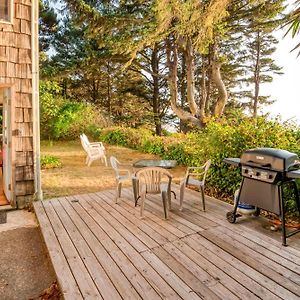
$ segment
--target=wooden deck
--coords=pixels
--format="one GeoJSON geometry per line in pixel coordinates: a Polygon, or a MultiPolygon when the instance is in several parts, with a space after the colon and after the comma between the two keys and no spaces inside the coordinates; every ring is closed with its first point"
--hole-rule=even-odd
{"type": "MultiPolygon", "coordinates": [[[[145,218],[141,220],[139,216],[139,207],[134,208],[131,189],[123,189],[122,193],[124,197],[116,205],[113,200],[114,191],[109,191],[55,199],[34,203],[35,211],[61,288],[66,299],[189,299],[300,299],[300,249],[294,246],[282,247],[279,233],[264,234],[251,227],[255,222],[254,217],[238,221],[237,225],[228,223],[225,218],[225,213],[230,209],[227,204],[213,199],[207,199],[207,212],[202,212],[198,193],[192,191],[187,193],[183,212],[178,211],[178,201],[173,201],[173,207],[168,221],[164,220],[160,196],[150,196],[145,209],[145,218]]],[[[293,244],[290,238],[287,242],[293,244]]]]}

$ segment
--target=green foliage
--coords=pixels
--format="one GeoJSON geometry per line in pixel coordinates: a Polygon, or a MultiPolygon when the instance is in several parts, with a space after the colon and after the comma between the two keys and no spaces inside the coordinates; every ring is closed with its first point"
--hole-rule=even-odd
{"type": "Polygon", "coordinates": [[[62,164],[59,158],[51,155],[45,155],[41,157],[41,168],[43,169],[47,169],[58,168],[62,166],[62,164]]]}
{"type": "MultiPolygon", "coordinates": [[[[206,160],[211,159],[212,163],[207,180],[207,184],[210,188],[212,193],[216,195],[233,194],[238,187],[241,181],[240,170],[224,163],[222,159],[230,157],[240,157],[243,152],[247,149],[262,147],[278,148],[283,149],[300,154],[300,150],[299,145],[300,141],[299,128],[295,127],[290,124],[282,124],[277,120],[271,120],[261,117],[256,120],[241,117],[218,121],[210,121],[204,130],[198,131],[184,135],[185,134],[173,134],[167,137],[161,137],[155,136],[149,131],[143,129],[115,128],[108,128],[101,131],[101,137],[105,142],[125,146],[149,153],[160,155],[163,159],[174,159],[180,164],[188,166],[201,166],[206,160]]],[[[294,201],[287,200],[287,205],[290,212],[295,210],[294,201]]]]}
{"type": "Polygon", "coordinates": [[[64,98],[60,96],[61,89],[55,82],[45,81],[41,81],[40,86],[41,121],[41,134],[42,138],[59,140],[58,139],[67,140],[77,138],[82,132],[94,136],[96,128],[106,126],[106,121],[99,112],[93,105],[75,102],[64,98]]]}
{"type": "MultiPolygon", "coordinates": [[[[297,0],[294,2],[294,6],[292,10],[288,15],[287,21],[285,25],[288,25],[288,29],[286,33],[286,36],[290,31],[294,39],[299,33],[300,31],[300,1],[298,0],[297,0]]],[[[300,48],[300,43],[297,43],[295,47],[291,50],[293,51],[300,48]]],[[[298,57],[300,54],[300,50],[298,53],[298,57]]]]}

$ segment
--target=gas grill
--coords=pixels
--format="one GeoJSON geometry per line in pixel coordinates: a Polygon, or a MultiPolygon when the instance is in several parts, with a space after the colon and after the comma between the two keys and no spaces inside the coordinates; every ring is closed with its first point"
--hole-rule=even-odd
{"type": "Polygon", "coordinates": [[[259,209],[263,209],[281,216],[282,228],[282,244],[286,247],[286,238],[300,232],[300,230],[295,230],[287,234],[285,226],[285,208],[283,192],[283,186],[287,185],[293,193],[299,213],[300,213],[299,195],[295,180],[296,178],[300,178],[300,162],[297,154],[280,149],[266,148],[257,148],[245,151],[240,158],[225,158],[224,162],[237,167],[241,168],[242,180],[238,196],[235,202],[233,211],[227,213],[227,220],[231,223],[235,223],[236,219],[239,215],[237,211],[239,203],[246,203],[257,207],[257,211],[256,215],[259,215],[259,209]]]}

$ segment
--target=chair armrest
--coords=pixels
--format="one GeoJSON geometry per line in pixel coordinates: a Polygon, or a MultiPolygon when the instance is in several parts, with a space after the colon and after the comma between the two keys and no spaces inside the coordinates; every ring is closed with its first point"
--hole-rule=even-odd
{"type": "Polygon", "coordinates": [[[105,149],[102,143],[90,143],[89,146],[93,148],[100,148],[104,150],[105,149]]]}
{"type": "Polygon", "coordinates": [[[201,167],[188,167],[187,170],[188,172],[194,170],[203,170],[206,168],[203,166],[199,166],[201,167]]]}
{"type": "Polygon", "coordinates": [[[120,174],[123,173],[127,173],[130,178],[131,174],[130,170],[126,169],[118,169],[118,171],[120,174]]]}
{"type": "Polygon", "coordinates": [[[133,166],[132,164],[121,163],[119,163],[118,167],[119,165],[120,169],[127,170],[131,173],[134,173],[133,166]]]}
{"type": "Polygon", "coordinates": [[[102,142],[90,142],[90,145],[94,145],[98,144],[104,147],[102,142]]]}
{"type": "Polygon", "coordinates": [[[133,168],[133,164],[121,163],[119,163],[119,167],[120,166],[127,168],[133,168]]]}

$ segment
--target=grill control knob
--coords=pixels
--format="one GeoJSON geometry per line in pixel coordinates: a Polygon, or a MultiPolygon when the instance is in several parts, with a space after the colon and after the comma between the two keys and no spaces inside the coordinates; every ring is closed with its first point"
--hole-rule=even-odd
{"type": "Polygon", "coordinates": [[[248,171],[250,170],[246,169],[245,168],[244,173],[248,174],[250,172],[248,171]]]}
{"type": "Polygon", "coordinates": [[[256,172],[256,176],[260,176],[260,172],[256,172]]]}
{"type": "Polygon", "coordinates": [[[270,174],[268,177],[269,179],[273,179],[273,175],[270,174]]]}

